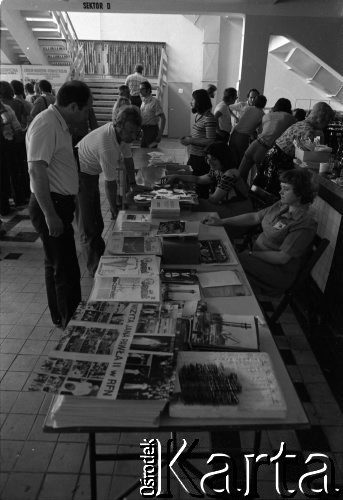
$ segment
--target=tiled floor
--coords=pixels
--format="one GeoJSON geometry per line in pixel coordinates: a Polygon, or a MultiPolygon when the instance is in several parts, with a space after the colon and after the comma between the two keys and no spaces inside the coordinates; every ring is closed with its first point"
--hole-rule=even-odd
{"type": "MultiPolygon", "coordinates": [[[[42,424],[50,402],[50,395],[28,392],[26,383],[31,373],[60,338],[61,330],[53,328],[48,311],[44,283],[43,254],[40,242],[35,237],[26,212],[22,211],[4,219],[8,232],[1,242],[0,267],[0,298],[1,302],[0,325],[0,350],[1,455],[0,500],[73,500],[90,499],[88,470],[87,436],[78,434],[48,434],[42,432],[42,424]]],[[[304,458],[312,451],[329,454],[335,466],[336,482],[343,488],[343,423],[342,370],[337,356],[342,354],[339,341],[328,342],[324,332],[313,332],[309,337],[305,334],[291,311],[287,310],[273,330],[276,341],[311,423],[311,429],[276,431],[263,433],[261,450],[265,453],[272,453],[279,449],[281,440],[286,442],[288,451],[295,451],[304,458]],[[327,378],[333,390],[328,386],[327,378]]],[[[142,475],[142,462],[119,463],[105,462],[98,466],[98,500],[112,500],[120,491],[142,475]]],[[[136,434],[99,435],[100,451],[132,449],[139,452],[140,439],[147,436],[136,434]]],[[[275,492],[273,467],[260,467],[258,474],[258,490],[261,500],[275,500],[280,497],[275,492]]],[[[222,449],[225,439],[230,439],[229,449],[234,444],[246,449],[250,446],[251,433],[246,432],[220,436],[219,444],[222,449]]],[[[297,466],[290,465],[288,469],[288,484],[290,488],[305,469],[302,459],[297,466]]],[[[174,499],[187,499],[191,498],[176,481],[172,479],[171,490],[174,499]]],[[[188,433],[185,437],[189,443],[196,437],[200,437],[202,446],[206,447],[209,441],[208,434],[188,433]]],[[[85,276],[82,280],[83,296],[87,298],[91,285],[91,279],[85,276]]],[[[105,216],[105,229],[109,228],[110,218],[107,204],[103,196],[103,208],[105,216]]],[[[136,492],[128,496],[129,499],[141,499],[140,493],[136,492]]],[[[264,303],[265,310],[272,311],[272,303],[264,303]]],[[[293,498],[307,498],[299,493],[293,498]]],[[[330,495],[321,498],[334,498],[330,495]]]]}

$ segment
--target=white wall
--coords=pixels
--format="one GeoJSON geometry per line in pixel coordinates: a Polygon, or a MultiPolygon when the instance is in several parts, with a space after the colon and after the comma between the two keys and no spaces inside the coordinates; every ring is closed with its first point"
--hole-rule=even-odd
{"type": "Polygon", "coordinates": [[[91,14],[69,13],[79,39],[138,41],[167,42],[168,64],[168,82],[191,82],[194,89],[201,87],[202,73],[203,45],[203,32],[189,21],[183,15],[123,14],[91,14]]]}
{"type": "Polygon", "coordinates": [[[222,97],[224,89],[228,87],[233,87],[238,88],[238,83],[240,75],[240,64],[243,24],[243,18],[233,18],[221,17],[220,39],[218,77],[218,100],[220,101],[222,97]]]}
{"type": "Polygon", "coordinates": [[[292,70],[288,70],[286,65],[280,61],[277,56],[269,53],[267,61],[267,68],[264,89],[264,93],[268,100],[267,105],[268,108],[273,106],[278,98],[283,97],[288,98],[291,102],[293,107],[301,107],[306,108],[306,101],[296,103],[296,100],[306,100],[310,99],[315,100],[323,100],[329,102],[333,109],[343,111],[343,105],[334,100],[330,100],[324,92],[309,84],[292,70]]]}

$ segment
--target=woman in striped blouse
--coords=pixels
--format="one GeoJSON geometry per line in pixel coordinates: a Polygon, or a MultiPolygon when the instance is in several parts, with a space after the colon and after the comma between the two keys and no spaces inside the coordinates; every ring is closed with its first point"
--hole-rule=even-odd
{"type": "MultiPolygon", "coordinates": [[[[199,176],[209,173],[209,166],[206,160],[205,150],[210,143],[215,142],[217,122],[211,110],[212,106],[210,98],[205,89],[197,89],[192,94],[191,108],[192,113],[196,115],[192,130],[192,135],[181,138],[181,144],[189,146],[189,158],[187,164],[192,167],[194,175],[199,176]]],[[[209,188],[205,185],[200,185],[196,187],[200,198],[208,198],[209,188]]]]}

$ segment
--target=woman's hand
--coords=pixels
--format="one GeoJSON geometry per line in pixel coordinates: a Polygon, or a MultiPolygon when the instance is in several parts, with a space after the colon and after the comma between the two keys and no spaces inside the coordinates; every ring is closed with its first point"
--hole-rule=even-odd
{"type": "Polygon", "coordinates": [[[208,217],[203,219],[202,222],[204,224],[215,226],[222,226],[224,225],[222,219],[221,219],[217,217],[210,216],[208,217]]]}
{"type": "Polygon", "coordinates": [[[185,146],[187,146],[191,144],[191,137],[189,136],[185,136],[180,139],[181,144],[185,146]]]}

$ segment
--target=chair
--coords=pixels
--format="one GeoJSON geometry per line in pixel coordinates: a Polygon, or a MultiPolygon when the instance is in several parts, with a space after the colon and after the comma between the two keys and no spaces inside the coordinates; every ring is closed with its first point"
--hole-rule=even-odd
{"type": "Polygon", "coordinates": [[[304,264],[301,268],[293,284],[285,291],[284,295],[276,309],[272,315],[270,321],[275,323],[288,305],[291,305],[295,294],[304,284],[310,275],[311,271],[329,244],[329,240],[325,238],[322,238],[317,235],[314,238],[309,251],[304,260],[304,264]]]}

